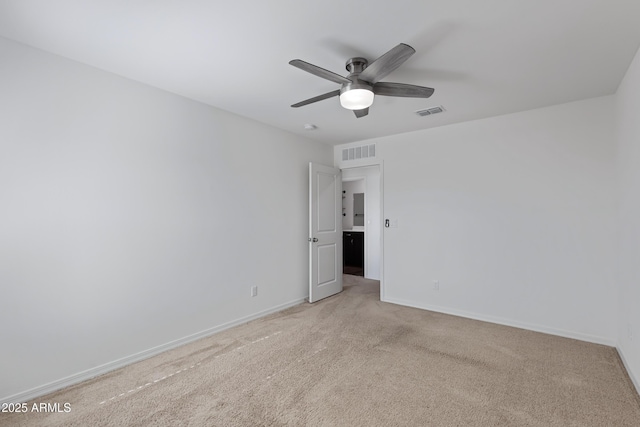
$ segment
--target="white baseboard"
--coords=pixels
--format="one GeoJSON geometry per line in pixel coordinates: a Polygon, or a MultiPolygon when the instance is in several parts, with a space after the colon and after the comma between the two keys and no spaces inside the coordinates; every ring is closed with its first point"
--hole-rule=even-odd
{"type": "Polygon", "coordinates": [[[609,338],[597,336],[559,329],[542,326],[514,320],[468,312],[449,308],[425,304],[416,304],[415,302],[392,298],[386,298],[382,301],[390,303],[446,314],[482,321],[529,330],[572,339],[615,347],[615,341],[609,338]]]}
{"type": "Polygon", "coordinates": [[[640,381],[635,376],[630,366],[629,365],[624,353],[624,349],[622,345],[619,345],[616,349],[621,359],[629,377],[634,385],[637,392],[640,396],[640,381]]]}
{"type": "Polygon", "coordinates": [[[19,403],[26,402],[61,389],[90,379],[142,360],[146,359],[164,352],[223,331],[228,329],[288,308],[299,304],[307,300],[304,298],[276,306],[266,310],[228,322],[191,335],[136,353],[72,375],[13,395],[1,398],[0,404],[7,403],[19,403]]]}

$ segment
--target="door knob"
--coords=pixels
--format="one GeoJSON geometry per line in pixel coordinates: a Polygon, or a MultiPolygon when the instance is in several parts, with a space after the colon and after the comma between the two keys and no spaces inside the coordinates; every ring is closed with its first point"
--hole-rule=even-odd
{"type": "Polygon", "coordinates": [[[310,241],[308,242],[318,242],[318,239],[314,237],[312,238],[307,239],[310,241]]]}

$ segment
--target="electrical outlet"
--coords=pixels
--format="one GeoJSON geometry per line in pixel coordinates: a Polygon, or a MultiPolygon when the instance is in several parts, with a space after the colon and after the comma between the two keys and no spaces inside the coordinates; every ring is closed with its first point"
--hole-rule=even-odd
{"type": "Polygon", "coordinates": [[[252,286],[251,289],[251,295],[252,297],[256,297],[258,294],[258,287],[256,286],[252,286]]]}
{"type": "Polygon", "coordinates": [[[437,291],[439,291],[440,287],[440,285],[439,280],[434,280],[433,283],[433,289],[437,291]]]}

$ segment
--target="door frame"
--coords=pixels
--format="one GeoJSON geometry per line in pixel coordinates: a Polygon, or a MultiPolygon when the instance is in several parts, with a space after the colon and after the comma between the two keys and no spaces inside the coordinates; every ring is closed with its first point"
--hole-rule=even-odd
{"type": "MultiPolygon", "coordinates": [[[[334,165],[342,171],[376,166],[379,168],[379,191],[380,197],[379,204],[380,222],[379,226],[380,236],[380,257],[379,261],[380,277],[380,300],[385,301],[384,270],[384,236],[385,232],[384,221],[384,173],[383,162],[382,160],[374,161],[354,161],[344,162],[337,159],[336,160],[334,165]]],[[[366,222],[367,215],[366,200],[367,196],[365,190],[365,220],[366,222]]],[[[368,254],[368,250],[365,243],[365,261],[368,254]]],[[[367,177],[362,177],[365,181],[365,187],[367,184],[367,177]]],[[[365,221],[365,241],[366,239],[366,232],[367,226],[365,221]]],[[[343,183],[352,179],[343,179],[343,183]]],[[[367,267],[365,262],[365,276],[367,267]]],[[[354,180],[360,179],[362,178],[354,178],[354,180]]]]}

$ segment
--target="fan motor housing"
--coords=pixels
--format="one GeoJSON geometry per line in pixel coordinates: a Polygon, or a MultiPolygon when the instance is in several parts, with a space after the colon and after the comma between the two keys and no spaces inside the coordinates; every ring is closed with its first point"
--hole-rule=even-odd
{"type": "Polygon", "coordinates": [[[366,68],[368,64],[368,60],[364,58],[360,57],[355,57],[349,59],[346,63],[346,68],[350,73],[347,78],[352,80],[352,83],[347,83],[343,84],[340,90],[340,94],[350,90],[357,89],[363,89],[373,91],[372,86],[366,82],[358,79],[358,75],[366,68]]]}

